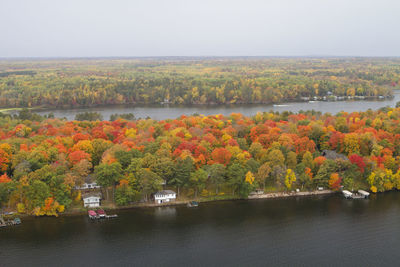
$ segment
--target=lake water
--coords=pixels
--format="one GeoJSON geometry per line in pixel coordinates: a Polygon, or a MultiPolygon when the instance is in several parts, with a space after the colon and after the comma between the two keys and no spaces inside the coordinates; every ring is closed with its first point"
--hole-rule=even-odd
{"type": "MultiPolygon", "coordinates": [[[[369,100],[325,102],[325,101],[306,102],[284,103],[275,105],[269,104],[262,105],[258,104],[252,105],[197,105],[187,106],[165,105],[135,105],[113,106],[91,108],[52,110],[56,117],[65,117],[70,120],[74,119],[77,113],[89,111],[94,112],[98,112],[102,114],[104,119],[108,120],[111,114],[133,113],[136,118],[143,118],[150,117],[158,120],[179,118],[182,115],[191,115],[195,113],[207,115],[221,114],[226,115],[233,113],[241,113],[247,116],[255,115],[258,112],[270,111],[270,110],[282,112],[287,111],[297,112],[301,110],[313,110],[324,112],[328,112],[335,114],[341,111],[353,112],[354,111],[365,111],[369,109],[375,110],[387,106],[395,107],[396,102],[400,101],[400,90],[395,90],[393,99],[379,100],[369,100]]],[[[41,115],[47,114],[51,111],[39,111],[41,115]]]]}
{"type": "Polygon", "coordinates": [[[68,216],[57,218],[25,218],[20,226],[0,229],[0,266],[7,266],[255,266],[398,266],[400,258],[400,192],[372,195],[370,200],[346,200],[339,195],[278,199],[218,202],[203,204],[196,208],[176,207],[145,208],[119,211],[119,218],[112,220],[92,223],[86,216],[68,216]]]}

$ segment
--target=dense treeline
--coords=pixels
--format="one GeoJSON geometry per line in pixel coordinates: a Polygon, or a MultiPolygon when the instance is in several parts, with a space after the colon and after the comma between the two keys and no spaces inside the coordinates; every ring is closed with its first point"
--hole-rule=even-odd
{"type": "Polygon", "coordinates": [[[400,78],[400,59],[394,58],[269,58],[216,58],[206,59],[165,58],[163,59],[56,60],[40,61],[0,61],[0,107],[33,107],[37,106],[56,107],[72,107],[111,104],[144,103],[155,103],[166,102],[180,104],[233,103],[265,103],[298,100],[302,97],[326,96],[332,94],[336,96],[360,96],[365,97],[388,96],[392,94],[392,87],[398,85],[400,78]]]}
{"type": "Polygon", "coordinates": [[[320,186],[337,190],[342,186],[349,190],[361,188],[377,192],[400,188],[400,108],[387,108],[379,110],[356,113],[323,114],[314,112],[294,114],[288,112],[278,113],[260,113],[250,118],[239,114],[207,116],[200,115],[160,121],[146,119],[128,121],[120,118],[113,121],[68,121],[51,118],[39,118],[24,111],[17,117],[4,116],[0,118],[0,206],[40,215],[44,214],[53,215],[80,203],[80,192],[73,187],[82,184],[88,175],[94,176],[108,200],[120,205],[149,200],[151,194],[164,187],[176,190],[179,197],[246,196],[255,188],[263,188],[267,191],[313,190],[320,186]]]}

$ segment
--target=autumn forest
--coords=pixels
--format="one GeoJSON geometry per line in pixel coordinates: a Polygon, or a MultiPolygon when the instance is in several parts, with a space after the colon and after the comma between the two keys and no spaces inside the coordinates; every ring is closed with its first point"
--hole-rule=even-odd
{"type": "MultiPolygon", "coordinates": [[[[36,215],[55,215],[82,206],[81,192],[75,188],[82,185],[88,176],[93,177],[102,188],[105,204],[123,206],[150,201],[152,194],[164,188],[176,191],[181,199],[212,199],[245,198],[256,189],[272,192],[292,191],[298,189],[305,191],[322,187],[337,191],[343,188],[350,190],[363,189],[376,193],[400,188],[400,108],[386,108],[373,111],[333,114],[310,111],[297,113],[285,112],[264,112],[248,118],[241,114],[203,116],[197,114],[164,120],[137,119],[132,115],[113,115],[113,120],[105,121],[85,114],[73,121],[38,115],[26,108],[13,116],[0,112],[0,207],[36,215]]],[[[0,106],[5,108],[51,106],[87,106],[107,104],[154,103],[166,101],[179,104],[266,103],[332,94],[339,96],[390,96],[400,81],[399,59],[360,58],[350,59],[296,59],[292,58],[270,59],[172,59],[165,60],[145,59],[117,60],[72,60],[0,61],[0,106]]]]}
{"type": "Polygon", "coordinates": [[[157,103],[166,102],[176,104],[221,104],[244,103],[276,103],[284,101],[297,101],[304,97],[344,96],[369,98],[381,96],[386,97],[392,95],[392,88],[400,82],[400,60],[396,58],[328,58],[324,59],[314,58],[256,58],[198,58],[96,59],[34,60],[28,61],[20,60],[0,61],[0,108],[31,107],[83,107],[114,104],[157,103]]]}

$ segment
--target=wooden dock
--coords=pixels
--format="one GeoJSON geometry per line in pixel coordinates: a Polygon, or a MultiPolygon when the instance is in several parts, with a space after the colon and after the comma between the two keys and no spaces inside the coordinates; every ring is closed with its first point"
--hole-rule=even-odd
{"type": "Polygon", "coordinates": [[[96,211],[92,210],[89,210],[88,213],[89,218],[93,220],[109,219],[116,218],[119,216],[116,214],[111,215],[107,215],[104,211],[105,210],[100,209],[96,211]]]}
{"type": "Polygon", "coordinates": [[[0,227],[12,226],[21,224],[21,222],[20,218],[17,218],[6,220],[1,216],[0,219],[0,227]]]}
{"type": "Polygon", "coordinates": [[[343,190],[342,193],[346,199],[363,199],[368,198],[368,197],[370,193],[363,190],[357,190],[359,191],[354,193],[347,190],[343,190]]]}

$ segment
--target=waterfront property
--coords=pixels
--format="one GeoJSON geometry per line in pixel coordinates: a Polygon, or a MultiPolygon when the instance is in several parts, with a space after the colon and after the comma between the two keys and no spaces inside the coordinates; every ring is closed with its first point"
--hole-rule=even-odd
{"type": "Polygon", "coordinates": [[[154,194],[154,197],[155,203],[160,204],[169,202],[177,200],[176,199],[176,194],[174,191],[170,190],[163,190],[154,194]]]}
{"type": "Polygon", "coordinates": [[[83,194],[82,197],[84,203],[84,207],[99,207],[101,203],[101,193],[85,193],[87,194],[83,194]]]}

